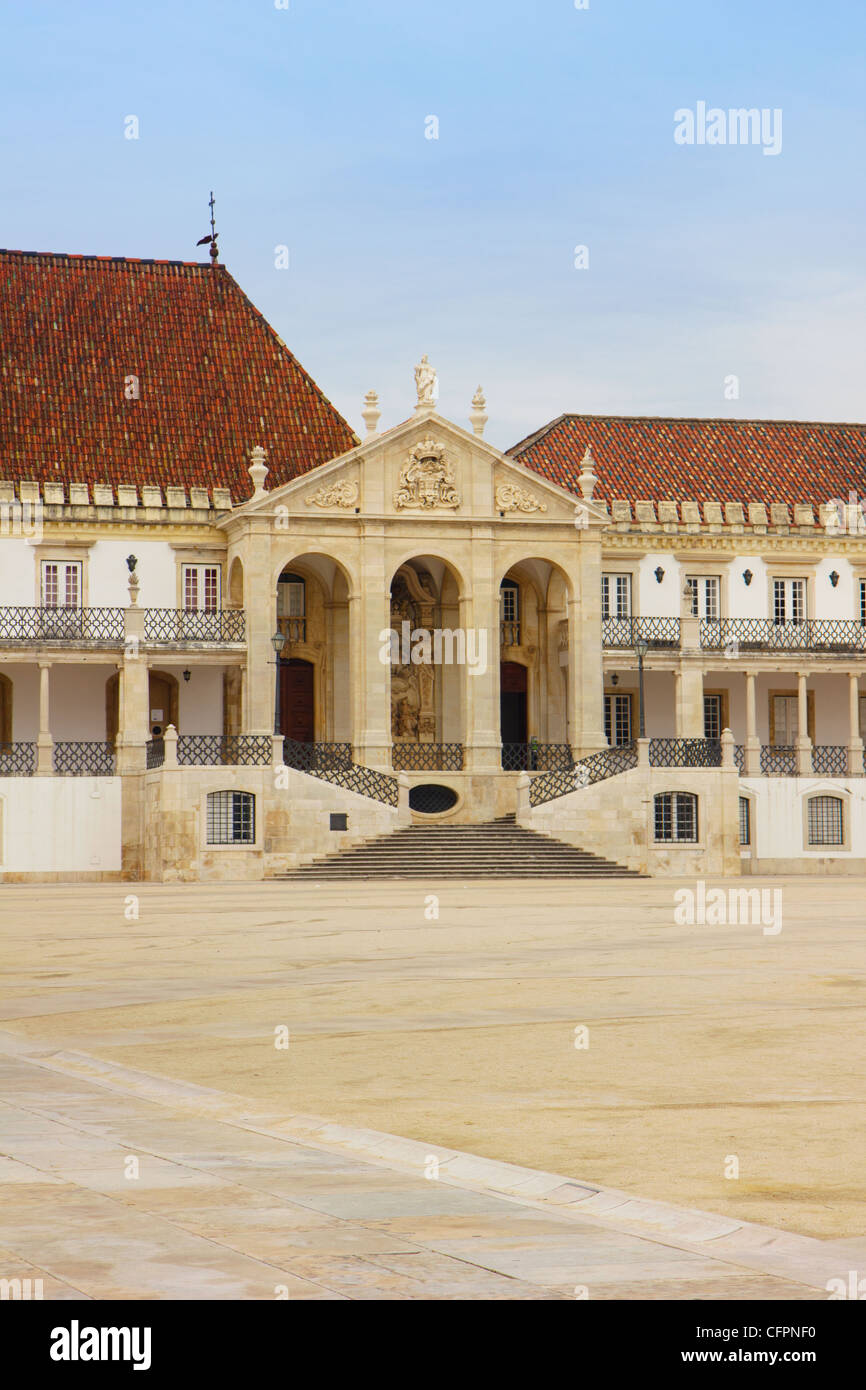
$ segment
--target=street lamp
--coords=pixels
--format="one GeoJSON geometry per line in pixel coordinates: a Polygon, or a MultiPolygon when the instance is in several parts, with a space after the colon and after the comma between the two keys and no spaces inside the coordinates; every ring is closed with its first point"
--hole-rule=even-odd
{"type": "Polygon", "coordinates": [[[272,636],[271,640],[275,655],[275,669],[276,673],[275,684],[275,699],[274,734],[280,736],[282,732],[281,727],[280,686],[280,655],[285,642],[284,634],[277,630],[272,636]]]}
{"type": "Polygon", "coordinates": [[[645,707],[644,684],[644,661],[648,648],[648,642],[643,639],[638,639],[635,643],[635,649],[638,659],[639,683],[639,735],[641,739],[645,738],[645,707]]]}

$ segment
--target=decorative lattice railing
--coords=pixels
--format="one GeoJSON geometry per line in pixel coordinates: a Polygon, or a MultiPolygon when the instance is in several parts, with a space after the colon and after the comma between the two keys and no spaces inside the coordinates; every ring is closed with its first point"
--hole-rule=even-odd
{"type": "Polygon", "coordinates": [[[122,645],[124,641],[124,610],[120,608],[38,607],[0,607],[0,645],[44,643],[72,644],[76,643],[122,645]]]}
{"type": "Polygon", "coordinates": [[[146,747],[146,768],[150,770],[160,767],[164,764],[165,754],[165,744],[163,738],[156,738],[147,742],[146,747]]]}
{"type": "Polygon", "coordinates": [[[269,735],[239,735],[233,736],[189,734],[177,736],[177,760],[179,766],[218,766],[222,765],[241,766],[260,766],[270,764],[272,757],[272,741],[269,735]]]}
{"type": "Polygon", "coordinates": [[[848,776],[848,746],[813,745],[811,752],[812,758],[812,769],[815,774],[834,777],[848,776]]]}
{"type": "Polygon", "coordinates": [[[637,765],[637,748],[633,743],[601,750],[576,762],[571,769],[540,774],[532,779],[529,790],[530,806],[537,806],[633,768],[637,765]]]}
{"type": "Polygon", "coordinates": [[[36,744],[32,742],[17,742],[0,745],[0,776],[29,776],[34,774],[36,769],[36,744]]]}
{"type": "Polygon", "coordinates": [[[210,611],[204,610],[183,610],[164,608],[149,608],[144,610],[143,639],[146,644],[167,644],[184,645],[192,643],[241,643],[245,641],[245,611],[240,609],[210,611]]]}
{"type": "Polygon", "coordinates": [[[464,749],[462,743],[419,743],[397,742],[392,745],[392,766],[397,771],[459,771],[463,769],[464,749]]]}
{"type": "Polygon", "coordinates": [[[352,762],[352,745],[346,742],[319,742],[307,743],[284,738],[283,760],[286,766],[305,772],[351,767],[352,762]]]}
{"type": "Polygon", "coordinates": [[[524,771],[535,772],[568,771],[574,767],[573,752],[568,744],[516,743],[503,743],[501,750],[501,766],[504,771],[524,771]]]}
{"type": "Polygon", "coordinates": [[[710,768],[722,766],[722,746],[720,740],[676,738],[652,738],[649,743],[649,764],[655,767],[696,768],[710,768]]]}
{"type": "Polygon", "coordinates": [[[74,775],[113,776],[115,769],[115,753],[113,744],[107,742],[85,741],[62,741],[54,743],[53,752],[53,769],[59,775],[74,775]]]}
{"type": "Polygon", "coordinates": [[[646,641],[649,648],[677,648],[680,644],[680,619],[671,617],[642,617],[640,618],[607,618],[602,620],[602,641],[604,647],[633,648],[637,640],[646,641]]]}
{"type": "Polygon", "coordinates": [[[760,765],[762,774],[770,776],[795,776],[797,771],[796,762],[796,749],[792,746],[770,745],[763,745],[760,752],[760,765]]]}
{"type": "Polygon", "coordinates": [[[726,649],[734,656],[740,651],[786,650],[843,653],[866,652],[866,626],[851,620],[831,620],[805,619],[800,622],[777,623],[769,619],[722,619],[700,621],[700,642],[702,648],[713,650],[726,649]]]}

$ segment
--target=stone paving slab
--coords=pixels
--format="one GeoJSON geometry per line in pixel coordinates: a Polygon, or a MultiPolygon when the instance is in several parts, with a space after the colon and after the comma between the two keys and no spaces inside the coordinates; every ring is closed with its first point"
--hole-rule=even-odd
{"type": "Polygon", "coordinates": [[[608,1189],[395,1136],[257,1108],[247,1099],[6,1036],[0,1039],[0,1278],[43,1278],[45,1298],[166,1299],[572,1299],[583,1289],[594,1299],[827,1298],[824,1283],[848,1269],[851,1243],[818,1241],[634,1197],[608,1189]],[[431,1154],[440,1160],[438,1180],[423,1176],[431,1154]],[[125,1176],[130,1157],[138,1161],[138,1177],[125,1176]]]}

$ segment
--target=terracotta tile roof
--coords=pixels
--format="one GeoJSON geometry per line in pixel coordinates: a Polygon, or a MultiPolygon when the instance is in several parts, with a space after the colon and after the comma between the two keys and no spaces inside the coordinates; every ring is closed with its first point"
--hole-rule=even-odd
{"type": "Polygon", "coordinates": [[[253,493],[247,470],[249,450],[261,443],[267,452],[272,488],[354,447],[356,436],[222,265],[9,251],[0,250],[0,479],[230,488],[236,502],[253,493]],[[130,375],[139,377],[140,399],[126,399],[125,382],[130,375]]]}
{"type": "Polygon", "coordinates": [[[836,497],[847,501],[849,492],[866,497],[866,425],[793,421],[564,415],[506,451],[521,463],[580,496],[577,481],[581,459],[589,443],[599,481],[594,496],[609,500],[806,503],[817,506],[836,497]]]}

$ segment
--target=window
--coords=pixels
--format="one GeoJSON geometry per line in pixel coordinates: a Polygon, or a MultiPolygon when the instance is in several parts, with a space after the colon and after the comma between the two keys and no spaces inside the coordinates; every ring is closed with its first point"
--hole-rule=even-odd
{"type": "Polygon", "coordinates": [[[739,799],[739,844],[742,846],[751,846],[751,808],[749,798],[740,796],[739,799]]]}
{"type": "Polygon", "coordinates": [[[255,797],[250,792],[221,791],[207,794],[207,841],[208,845],[253,844],[255,840],[255,797]]]}
{"type": "Polygon", "coordinates": [[[799,719],[798,696],[773,696],[773,733],[772,744],[782,746],[794,746],[799,732],[799,719]]]}
{"type": "Polygon", "coordinates": [[[47,608],[77,608],[81,606],[82,574],[82,566],[80,561],[74,562],[44,561],[42,567],[42,605],[47,608]]]}
{"type": "Polygon", "coordinates": [[[655,841],[662,842],[695,843],[698,838],[697,796],[689,793],[667,793],[655,795],[654,800],[655,841]]]}
{"type": "Polygon", "coordinates": [[[519,587],[515,581],[504,578],[500,587],[500,608],[501,642],[505,645],[520,645],[520,634],[519,587]]]}
{"type": "Polygon", "coordinates": [[[776,625],[790,624],[795,625],[803,624],[805,617],[805,579],[773,579],[773,620],[776,625]]]}
{"type": "Polygon", "coordinates": [[[704,738],[710,740],[720,740],[723,726],[723,699],[721,694],[704,694],[704,738]]]}
{"type": "Polygon", "coordinates": [[[686,576],[686,584],[690,592],[690,600],[691,616],[708,621],[717,621],[720,615],[719,610],[720,576],[686,576]]]}
{"type": "Polygon", "coordinates": [[[631,593],[631,574],[602,574],[602,620],[613,618],[629,618],[632,612],[631,593]]]}
{"type": "Polygon", "coordinates": [[[278,616],[290,618],[303,618],[305,614],[305,581],[299,575],[287,573],[280,576],[278,591],[278,616]]]}
{"type": "Polygon", "coordinates": [[[220,597],[220,566],[189,564],[183,566],[183,608],[187,611],[215,612],[219,609],[220,597]]]}
{"type": "Polygon", "coordinates": [[[861,626],[866,626],[866,580],[862,579],[859,582],[859,620],[861,626]]]}
{"type": "Polygon", "coordinates": [[[605,732],[609,746],[623,746],[632,743],[632,705],[631,694],[606,694],[604,698],[604,714],[605,732]]]}
{"type": "Polygon", "coordinates": [[[833,796],[815,796],[808,801],[807,823],[808,827],[808,845],[831,845],[840,846],[844,844],[843,829],[843,804],[841,799],[833,796]]]}

